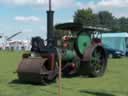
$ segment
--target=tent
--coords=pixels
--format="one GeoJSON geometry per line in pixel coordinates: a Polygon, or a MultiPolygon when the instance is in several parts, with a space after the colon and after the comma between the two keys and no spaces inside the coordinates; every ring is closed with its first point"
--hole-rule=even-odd
{"type": "Polygon", "coordinates": [[[107,45],[114,49],[122,50],[124,53],[128,52],[128,33],[126,32],[120,32],[116,33],[103,33],[102,36],[102,40],[103,44],[107,45]]]}

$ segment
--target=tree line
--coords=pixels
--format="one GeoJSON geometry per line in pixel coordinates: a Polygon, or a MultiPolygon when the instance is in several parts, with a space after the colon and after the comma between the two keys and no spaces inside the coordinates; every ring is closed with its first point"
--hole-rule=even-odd
{"type": "MultiPolygon", "coordinates": [[[[114,16],[113,15],[111,12],[107,11],[101,11],[97,13],[94,13],[91,8],[87,8],[89,9],[78,9],[74,14],[73,21],[74,23],[78,23],[82,24],[86,26],[92,26],[99,27],[110,28],[112,32],[128,32],[128,17],[122,17],[118,18],[114,16]]],[[[55,33],[57,38],[60,38],[66,34],[66,31],[60,30],[56,30],[55,33]]]]}
{"type": "Polygon", "coordinates": [[[94,13],[91,8],[87,8],[89,9],[79,9],[75,12],[74,16],[74,20],[72,20],[76,23],[79,23],[84,25],[87,26],[97,26],[110,28],[113,32],[128,32],[128,17],[120,17],[118,18],[114,16],[113,15],[111,12],[107,11],[101,11],[97,13],[94,13]]]}

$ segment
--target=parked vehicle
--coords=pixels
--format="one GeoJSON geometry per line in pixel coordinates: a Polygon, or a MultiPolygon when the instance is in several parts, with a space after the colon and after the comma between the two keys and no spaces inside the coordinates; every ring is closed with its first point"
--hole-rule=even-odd
{"type": "Polygon", "coordinates": [[[102,43],[108,45],[112,47],[110,48],[121,50],[126,54],[124,55],[127,55],[128,47],[128,32],[113,32],[109,33],[102,33],[102,43]]]}
{"type": "Polygon", "coordinates": [[[128,50],[126,53],[126,56],[128,56],[128,50]]]}
{"type": "Polygon", "coordinates": [[[110,46],[103,44],[105,45],[103,45],[107,53],[108,57],[115,58],[120,58],[126,54],[122,51],[117,49],[111,48],[110,46]]]}

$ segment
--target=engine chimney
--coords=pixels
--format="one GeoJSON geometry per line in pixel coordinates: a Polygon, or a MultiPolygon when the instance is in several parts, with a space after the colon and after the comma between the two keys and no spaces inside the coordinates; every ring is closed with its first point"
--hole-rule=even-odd
{"type": "Polygon", "coordinates": [[[47,12],[47,42],[48,40],[47,45],[49,47],[53,47],[54,45],[54,41],[55,43],[54,39],[55,35],[54,37],[55,33],[54,35],[54,28],[53,30],[54,26],[53,23],[54,25],[54,19],[53,21],[54,17],[54,11],[52,11],[52,4],[51,0],[49,0],[49,10],[47,12]]]}

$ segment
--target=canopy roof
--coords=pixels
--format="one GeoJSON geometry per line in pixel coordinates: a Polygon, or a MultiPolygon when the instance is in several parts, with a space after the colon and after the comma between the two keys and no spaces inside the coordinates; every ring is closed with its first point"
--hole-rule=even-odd
{"type": "Polygon", "coordinates": [[[104,33],[103,32],[102,37],[128,37],[128,33],[126,32],[118,32],[116,33],[104,33]]]}
{"type": "Polygon", "coordinates": [[[89,31],[93,31],[104,32],[108,32],[111,30],[107,28],[98,27],[88,26],[84,26],[81,24],[76,23],[72,23],[68,22],[70,23],[65,23],[56,25],[55,27],[56,29],[65,30],[78,31],[83,31],[81,30],[89,31]]]}

